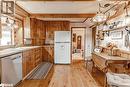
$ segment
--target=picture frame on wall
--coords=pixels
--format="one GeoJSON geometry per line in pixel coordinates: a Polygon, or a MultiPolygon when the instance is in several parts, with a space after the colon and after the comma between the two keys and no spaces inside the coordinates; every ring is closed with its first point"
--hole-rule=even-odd
{"type": "Polygon", "coordinates": [[[2,0],[1,5],[1,13],[3,14],[10,15],[14,15],[15,9],[15,0],[2,0]]]}
{"type": "Polygon", "coordinates": [[[114,39],[112,40],[117,39],[122,39],[123,37],[123,31],[111,31],[111,39],[114,39]]]}

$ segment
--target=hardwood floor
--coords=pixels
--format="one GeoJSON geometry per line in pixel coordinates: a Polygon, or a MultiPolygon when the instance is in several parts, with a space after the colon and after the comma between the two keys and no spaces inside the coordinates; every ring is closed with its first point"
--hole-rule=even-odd
{"type": "Polygon", "coordinates": [[[21,84],[17,87],[101,87],[103,86],[99,86],[99,85],[94,79],[89,72],[85,67],[84,63],[80,62],[74,62],[70,65],[54,65],[53,69],[51,71],[48,76],[45,80],[26,80],[21,84]]]}

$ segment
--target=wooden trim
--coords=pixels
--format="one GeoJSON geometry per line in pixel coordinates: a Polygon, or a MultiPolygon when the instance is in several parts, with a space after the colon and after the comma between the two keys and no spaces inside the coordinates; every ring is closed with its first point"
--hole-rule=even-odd
{"type": "Polygon", "coordinates": [[[72,22],[69,23],[82,23],[86,22],[88,18],[84,18],[86,19],[82,21],[72,22]]]}
{"type": "MultiPolygon", "coordinates": [[[[26,0],[29,1],[97,1],[95,0],[26,0]]],[[[23,0],[21,0],[21,1],[22,1],[23,0]]]]}
{"type": "Polygon", "coordinates": [[[22,39],[22,43],[23,41],[22,45],[24,46],[25,44],[24,39],[25,35],[24,37],[25,34],[24,29],[25,31],[24,22],[26,21],[22,21],[22,34],[23,32],[22,36],[23,34],[22,39]]]}
{"type": "Polygon", "coordinates": [[[23,17],[31,15],[21,7],[20,6],[16,4],[15,7],[16,14],[23,16],[23,17]]]}
{"type": "MultiPolygon", "coordinates": [[[[23,21],[25,17],[27,17],[31,15],[21,7],[20,6],[16,4],[15,7],[15,16],[14,14],[15,18],[16,18],[23,21]]],[[[12,17],[13,17],[13,16],[12,15],[12,17]]]]}
{"type": "Polygon", "coordinates": [[[86,27],[71,27],[71,31],[73,28],[85,28],[86,30],[86,27]]]}
{"type": "Polygon", "coordinates": [[[87,21],[88,18],[86,18],[83,22],[83,23],[87,21]]]}
{"type": "Polygon", "coordinates": [[[85,13],[83,14],[31,14],[30,17],[33,18],[90,18],[95,16],[94,12],[93,14],[85,13]]]}

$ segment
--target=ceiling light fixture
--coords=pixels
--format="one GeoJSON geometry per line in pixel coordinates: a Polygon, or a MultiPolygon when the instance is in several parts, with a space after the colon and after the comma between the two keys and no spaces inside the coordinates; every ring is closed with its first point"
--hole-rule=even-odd
{"type": "Polygon", "coordinates": [[[13,25],[15,29],[19,27],[18,26],[15,20],[14,19],[14,24],[13,25]]]}
{"type": "Polygon", "coordinates": [[[129,23],[130,21],[130,15],[128,14],[128,10],[127,5],[128,7],[127,3],[125,3],[125,7],[124,7],[126,15],[125,13],[125,20],[124,18],[125,24],[126,27],[129,23]]]}
{"type": "Polygon", "coordinates": [[[12,25],[9,20],[9,18],[6,18],[7,27],[8,25],[10,27],[12,25]]]}
{"type": "Polygon", "coordinates": [[[97,22],[98,23],[103,22],[107,20],[107,18],[106,14],[103,13],[100,8],[101,6],[100,2],[99,5],[99,10],[95,16],[93,18],[93,22],[97,22]]]}

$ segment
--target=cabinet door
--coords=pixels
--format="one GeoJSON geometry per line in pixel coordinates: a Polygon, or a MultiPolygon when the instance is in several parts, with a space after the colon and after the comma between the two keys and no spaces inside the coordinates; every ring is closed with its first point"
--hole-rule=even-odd
{"type": "Polygon", "coordinates": [[[42,56],[43,54],[42,59],[43,61],[47,61],[53,63],[54,61],[54,48],[52,47],[43,47],[42,50],[42,56]]]}
{"type": "Polygon", "coordinates": [[[44,46],[42,50],[44,51],[42,52],[43,54],[42,53],[43,57],[42,60],[44,61],[48,61],[48,53],[46,49],[45,48],[44,46]]]}
{"type": "Polygon", "coordinates": [[[23,65],[23,77],[24,77],[31,71],[30,62],[31,57],[30,56],[29,51],[25,51],[24,53],[23,51],[23,58],[22,59],[23,63],[22,67],[23,65]]]}
{"type": "Polygon", "coordinates": [[[27,50],[26,52],[26,73],[27,71],[26,76],[30,71],[30,66],[29,68],[30,62],[29,52],[27,50]]]}
{"type": "Polygon", "coordinates": [[[71,48],[70,43],[56,43],[55,46],[55,51],[54,55],[55,54],[54,56],[56,57],[54,58],[55,60],[54,59],[55,63],[64,64],[70,64],[71,57],[70,59],[71,56],[70,51],[71,48]]]}
{"type": "Polygon", "coordinates": [[[26,61],[27,63],[26,58],[26,54],[27,53],[23,52],[22,65],[23,72],[23,76],[24,78],[27,74],[27,70],[26,72],[27,65],[25,64],[27,64],[26,61]]]}

